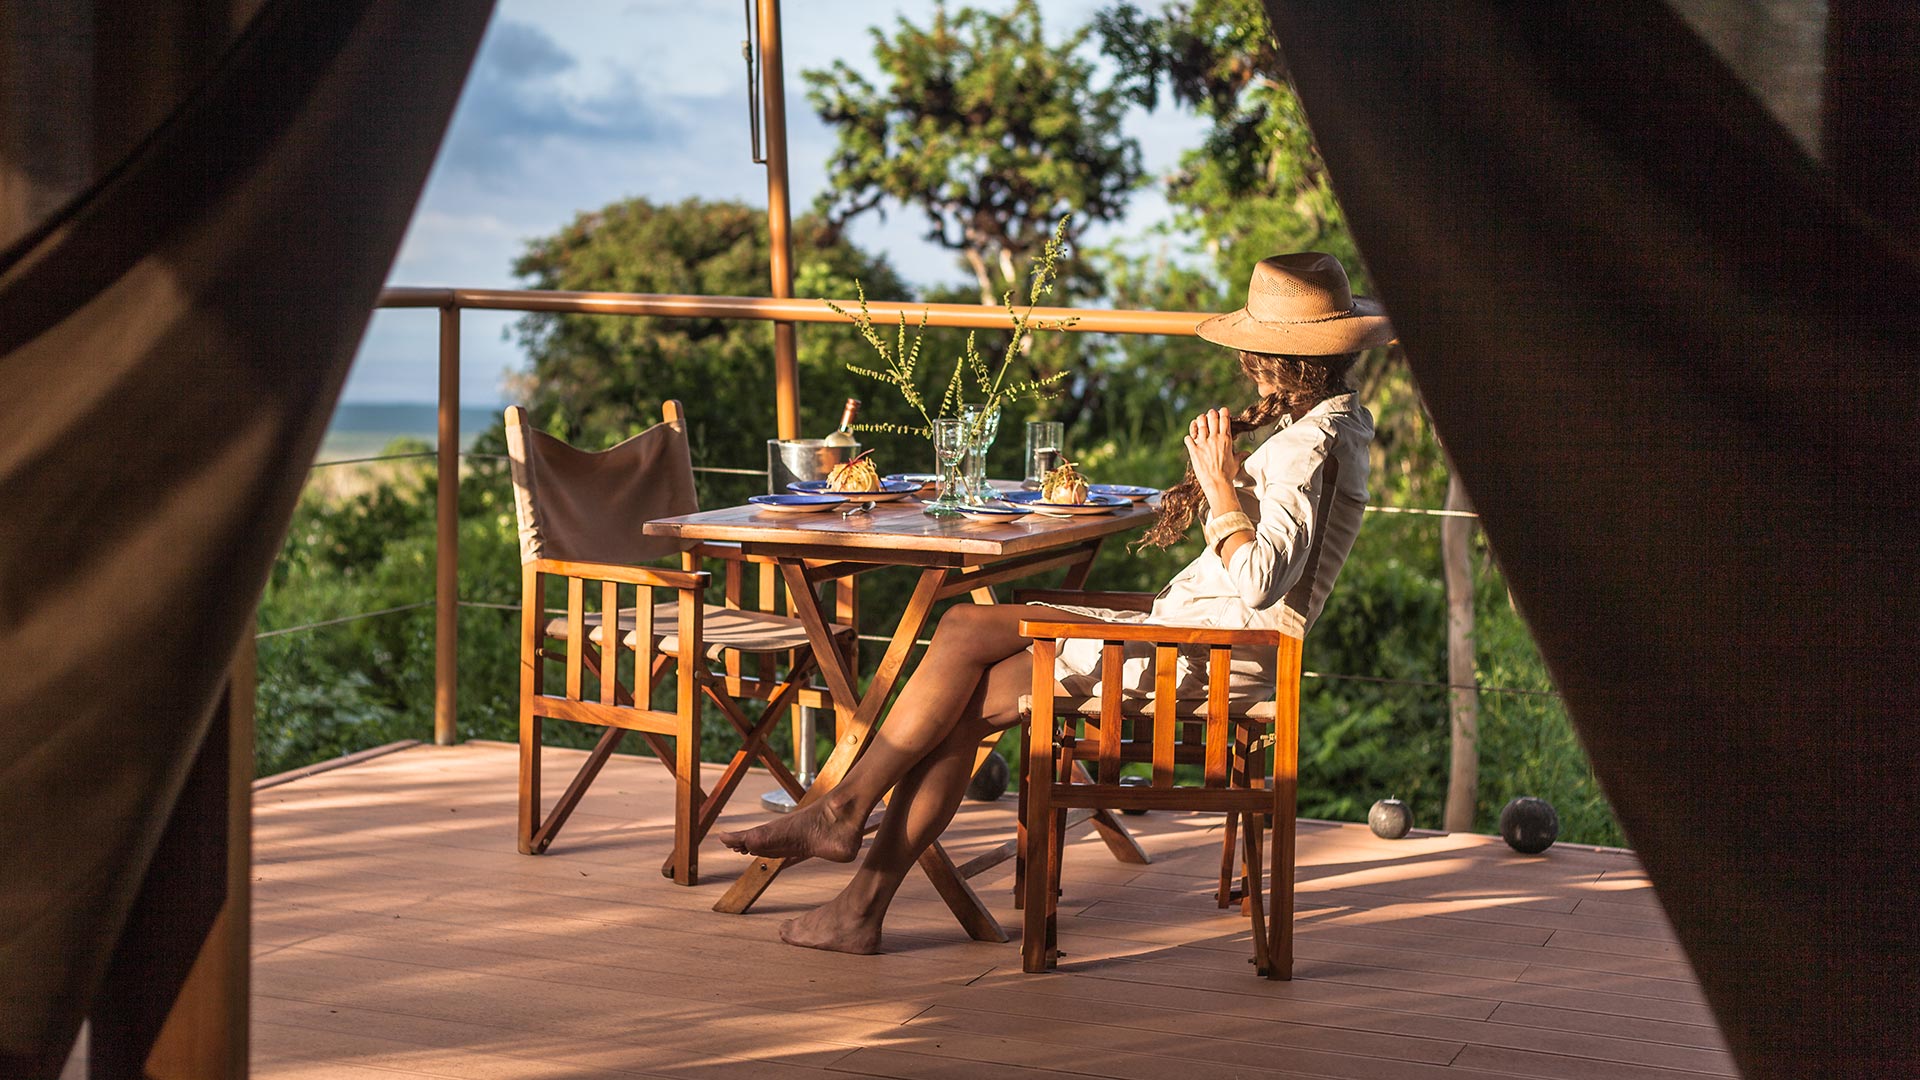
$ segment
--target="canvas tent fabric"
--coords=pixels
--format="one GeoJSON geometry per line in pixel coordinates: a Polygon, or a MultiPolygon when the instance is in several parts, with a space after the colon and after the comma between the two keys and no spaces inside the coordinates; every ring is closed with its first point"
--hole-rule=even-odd
{"type": "Polygon", "coordinates": [[[51,24],[31,21],[21,4],[0,21],[0,55],[47,49],[91,59],[95,93],[81,101],[31,101],[17,67],[1,82],[7,218],[0,232],[0,414],[0,655],[0,791],[10,832],[0,866],[0,1075],[34,1077],[55,1072],[96,992],[152,853],[204,736],[234,648],[252,629],[251,615],[358,342],[436,152],[492,5],[486,0],[420,4],[366,0],[267,0],[143,129],[87,169],[51,170],[78,185],[58,207],[18,196],[21,178],[50,175],[38,158],[150,110],[170,55],[195,51],[161,32],[202,21],[176,18],[232,5],[101,2],[51,24]]]}
{"type": "MultiPolygon", "coordinates": [[[[1920,614],[1920,383],[1910,332],[1920,299],[1911,216],[1915,144],[1862,146],[1863,136],[1912,132],[1917,107],[1911,74],[1864,90],[1860,76],[1916,54],[1913,5],[1832,5],[1816,161],[1683,19],[1653,0],[1565,2],[1266,0],[1272,25],[1379,295],[1388,306],[1439,432],[1618,816],[1663,901],[1745,1077],[1920,1076],[1920,927],[1911,916],[1920,876],[1911,815],[1920,775],[1913,733],[1920,672],[1910,653],[1920,614]],[[1888,198],[1887,176],[1905,172],[1905,203],[1888,198]],[[1854,16],[1885,16],[1871,33],[1854,16]]],[[[1691,14],[1761,7],[1696,0],[1691,14]]],[[[1826,5],[1765,5],[1801,14],[1826,5]]]]}

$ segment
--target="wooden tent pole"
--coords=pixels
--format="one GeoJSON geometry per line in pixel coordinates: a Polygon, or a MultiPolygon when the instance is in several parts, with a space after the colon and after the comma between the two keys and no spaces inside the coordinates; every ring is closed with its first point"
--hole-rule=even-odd
{"type": "MultiPolygon", "coordinates": [[[[792,254],[783,58],[779,0],[757,0],[760,75],[766,140],[765,163],[767,170],[771,289],[774,299],[787,299],[792,297],[792,254]]],[[[780,438],[799,438],[797,347],[796,327],[791,321],[774,322],[774,349],[776,400],[776,428],[780,438]]]]}

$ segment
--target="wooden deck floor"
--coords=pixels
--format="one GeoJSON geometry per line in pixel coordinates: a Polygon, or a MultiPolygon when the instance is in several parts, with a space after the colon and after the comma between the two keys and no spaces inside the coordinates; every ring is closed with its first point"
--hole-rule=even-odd
{"type": "MultiPolygon", "coordinates": [[[[1643,874],[1631,856],[1562,847],[1529,859],[1477,835],[1377,840],[1362,826],[1302,823],[1296,979],[1276,984],[1252,975],[1244,921],[1212,906],[1220,819],[1159,814],[1132,818],[1155,864],[1119,866],[1091,836],[1072,841],[1065,869],[1059,973],[1023,975],[1016,946],[969,943],[917,873],[896,901],[884,956],[855,957],[799,951],[776,941],[780,920],[833,894],[848,868],[808,863],[784,875],[753,914],[724,917],[708,908],[746,861],[715,846],[703,853],[707,882],[688,890],[658,876],[672,820],[664,771],[651,760],[616,758],[548,857],[520,857],[512,845],[515,753],[497,743],[407,750],[258,792],[256,812],[254,1075],[279,1080],[383,1080],[422,1076],[490,1080],[641,1076],[791,1080],[1104,1077],[1125,1080],[1326,1077],[1438,1080],[1507,1077],[1650,1080],[1736,1075],[1721,1038],[1643,874]]],[[[1012,800],[965,806],[949,837],[958,860],[1007,836],[1013,823],[1012,800]]],[[[1017,937],[1008,863],[975,883],[1017,937]]],[[[729,820],[757,818],[758,777],[748,780],[729,820]]]]}

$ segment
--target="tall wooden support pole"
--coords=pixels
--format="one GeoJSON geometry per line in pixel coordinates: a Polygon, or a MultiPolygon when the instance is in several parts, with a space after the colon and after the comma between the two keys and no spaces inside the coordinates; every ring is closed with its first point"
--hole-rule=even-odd
{"type": "Polygon", "coordinates": [[[460,311],[450,305],[440,310],[440,334],[436,517],[436,590],[434,739],[437,745],[452,745],[456,739],[457,691],[457,654],[459,437],[460,311]]]}
{"type": "MultiPolygon", "coordinates": [[[[766,142],[765,153],[768,187],[771,290],[775,299],[792,297],[791,216],[788,185],[788,157],[781,30],[780,0],[758,0],[758,34],[760,49],[760,75],[766,142]]],[[[791,322],[774,322],[774,345],[777,428],[779,438],[799,438],[797,346],[796,326],[791,322]]]]}

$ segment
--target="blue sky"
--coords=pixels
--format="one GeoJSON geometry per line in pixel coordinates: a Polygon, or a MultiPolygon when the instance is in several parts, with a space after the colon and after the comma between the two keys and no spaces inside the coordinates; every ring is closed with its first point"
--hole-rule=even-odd
{"type": "MultiPolygon", "coordinates": [[[[509,265],[530,238],[550,233],[580,212],[635,195],[671,202],[694,195],[765,205],[766,173],[750,161],[744,66],[739,51],[744,28],[742,5],[726,0],[500,0],[428,185],[388,280],[394,285],[516,287],[509,265]]],[[[787,0],[783,6],[789,112],[790,178],[796,207],[806,207],[821,188],[833,138],[807,105],[798,73],[842,59],[871,76],[869,25],[891,25],[899,15],[924,24],[933,0],[787,0]]],[[[432,311],[381,311],[375,315],[345,390],[348,401],[426,401],[434,397],[437,320],[432,311]]],[[[462,401],[477,405],[497,402],[502,372],[522,366],[525,358],[505,334],[513,313],[464,312],[462,401]]],[[[918,214],[894,212],[883,222],[870,214],[850,231],[857,244],[886,253],[909,280],[920,284],[959,279],[952,254],[922,240],[918,214]]],[[[1136,111],[1127,121],[1151,173],[1162,173],[1201,136],[1193,116],[1164,107],[1155,115],[1136,111]]],[[[1110,0],[1041,0],[1049,34],[1063,34],[1087,20],[1110,0]]],[[[1156,187],[1136,193],[1122,231],[1133,234],[1166,216],[1166,204],[1156,187]]]]}

